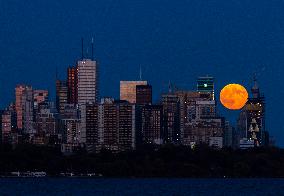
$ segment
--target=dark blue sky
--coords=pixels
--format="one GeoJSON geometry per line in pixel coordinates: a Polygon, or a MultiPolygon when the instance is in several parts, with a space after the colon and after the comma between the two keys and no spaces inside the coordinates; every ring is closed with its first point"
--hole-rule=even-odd
{"type": "MultiPolygon", "coordinates": [[[[241,83],[250,89],[254,71],[258,75],[261,91],[265,93],[267,105],[267,128],[276,139],[279,145],[284,146],[284,135],[283,131],[284,107],[283,103],[284,91],[283,79],[284,75],[284,0],[177,0],[84,0],[82,4],[74,0],[63,1],[53,0],[0,0],[0,106],[4,108],[14,97],[14,88],[17,83],[26,83],[38,88],[50,90],[54,97],[55,71],[57,66],[61,78],[65,78],[67,66],[74,65],[81,54],[81,36],[85,37],[86,43],[95,35],[95,55],[100,65],[100,95],[119,97],[119,80],[138,80],[140,64],[143,70],[143,79],[149,80],[153,87],[156,101],[162,91],[166,91],[169,80],[177,86],[184,89],[195,89],[197,77],[207,74],[216,77],[216,93],[218,97],[220,88],[229,83],[241,83]]],[[[227,116],[234,124],[238,113],[226,110],[219,105],[221,114],[227,116]]]]}

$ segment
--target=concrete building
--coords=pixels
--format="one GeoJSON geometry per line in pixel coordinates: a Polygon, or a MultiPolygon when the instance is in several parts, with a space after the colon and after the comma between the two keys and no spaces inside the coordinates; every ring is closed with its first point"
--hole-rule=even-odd
{"type": "Polygon", "coordinates": [[[10,111],[5,110],[5,111],[2,112],[1,117],[1,138],[2,143],[12,143],[12,115],[10,111]]]}
{"type": "Polygon", "coordinates": [[[254,85],[251,90],[253,95],[250,99],[249,97],[248,100],[244,107],[242,108],[238,121],[238,131],[240,136],[240,140],[244,141],[247,140],[252,140],[254,144],[254,146],[266,146],[270,145],[268,143],[269,139],[265,139],[265,136],[269,134],[267,132],[266,134],[265,125],[265,100],[264,96],[260,94],[260,92],[256,79],[254,79],[254,85]]]}
{"type": "Polygon", "coordinates": [[[71,104],[77,104],[78,102],[78,71],[77,66],[72,66],[74,67],[68,67],[67,72],[67,77],[68,95],[68,103],[71,104]]]}
{"type": "Polygon", "coordinates": [[[178,96],[174,94],[171,93],[162,95],[163,116],[163,130],[164,142],[169,143],[178,144],[181,142],[180,131],[180,102],[178,96]]]}
{"type": "Polygon", "coordinates": [[[21,85],[17,85],[16,90],[16,104],[17,122],[17,126],[19,130],[26,134],[33,134],[34,132],[33,126],[34,114],[33,116],[34,109],[33,90],[31,86],[21,85]]]}
{"type": "Polygon", "coordinates": [[[56,108],[59,113],[62,114],[64,111],[65,104],[69,103],[67,102],[68,98],[68,90],[66,81],[56,80],[56,108]]]}
{"type": "Polygon", "coordinates": [[[32,88],[33,87],[21,84],[19,85],[17,85],[15,89],[15,108],[17,116],[17,127],[19,130],[23,130],[24,127],[23,126],[24,122],[23,124],[24,113],[25,111],[27,112],[28,111],[24,109],[31,109],[28,107],[33,107],[28,105],[28,102],[32,101],[27,99],[32,97],[29,96],[32,91],[32,88]],[[27,95],[24,95],[25,94],[27,95]]]}
{"type": "Polygon", "coordinates": [[[136,86],[141,85],[147,85],[147,81],[120,81],[120,100],[124,100],[129,102],[130,103],[136,103],[136,86]]]}
{"type": "Polygon", "coordinates": [[[215,98],[214,91],[214,78],[212,77],[206,76],[204,77],[198,77],[197,82],[197,92],[205,94],[209,94],[210,95],[212,100],[216,99],[215,98]]]}
{"type": "Polygon", "coordinates": [[[34,105],[34,109],[36,110],[38,109],[38,105],[44,102],[47,102],[48,100],[48,94],[49,96],[48,90],[35,90],[33,91],[34,105]]]}
{"type": "Polygon", "coordinates": [[[115,152],[131,150],[135,149],[135,105],[129,103],[124,101],[116,101],[112,98],[103,98],[100,104],[92,103],[86,104],[86,145],[88,152],[99,152],[103,149],[107,149],[115,152]]]}
{"type": "Polygon", "coordinates": [[[97,62],[89,59],[85,59],[78,61],[77,69],[78,73],[78,102],[79,106],[80,106],[89,102],[97,102],[99,97],[98,72],[98,67],[97,62]]]}
{"type": "Polygon", "coordinates": [[[152,86],[150,85],[137,85],[136,88],[136,104],[142,105],[151,104],[152,104],[152,86]]]}
{"type": "MultiPolygon", "coordinates": [[[[141,133],[140,135],[142,141],[139,143],[158,144],[162,144],[164,143],[163,126],[163,106],[161,105],[146,105],[142,107],[142,112],[141,125],[141,133]]],[[[140,138],[137,139],[139,142],[140,138]]]]}
{"type": "Polygon", "coordinates": [[[81,125],[80,132],[80,139],[79,139],[81,144],[86,144],[86,104],[90,102],[97,103],[98,101],[99,96],[98,73],[98,67],[97,62],[90,59],[84,59],[79,61],[78,62],[77,68],[78,74],[78,104],[80,112],[81,125]]]}

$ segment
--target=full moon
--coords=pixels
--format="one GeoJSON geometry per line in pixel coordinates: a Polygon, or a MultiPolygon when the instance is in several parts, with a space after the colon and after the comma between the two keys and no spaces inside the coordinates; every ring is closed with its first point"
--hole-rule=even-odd
{"type": "Polygon", "coordinates": [[[220,95],[220,100],[223,105],[224,106],[229,109],[232,110],[236,110],[240,109],[246,104],[248,97],[248,93],[247,91],[242,85],[238,84],[228,84],[221,90],[220,95]]]}

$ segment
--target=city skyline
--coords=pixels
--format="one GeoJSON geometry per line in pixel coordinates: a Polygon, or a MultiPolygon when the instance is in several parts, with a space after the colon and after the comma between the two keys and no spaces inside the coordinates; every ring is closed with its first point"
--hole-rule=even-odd
{"type": "MultiPolygon", "coordinates": [[[[196,4],[185,1],[173,5],[170,1],[163,1],[163,6],[170,9],[164,9],[158,1],[149,7],[147,3],[143,4],[132,2],[118,4],[112,1],[98,2],[97,4],[89,2],[91,6],[83,5],[76,12],[69,20],[70,10],[75,9],[76,3],[72,3],[61,6],[61,4],[46,3],[46,7],[58,14],[53,15],[48,11],[41,9],[39,3],[31,4],[24,10],[17,12],[21,6],[21,1],[16,4],[2,2],[1,21],[5,30],[1,32],[1,74],[7,77],[1,77],[0,100],[1,108],[7,106],[12,98],[16,84],[23,83],[31,85],[37,89],[49,89],[51,99],[55,96],[54,78],[57,66],[60,79],[65,77],[66,67],[74,65],[81,55],[80,40],[81,36],[86,37],[86,42],[91,43],[91,37],[95,37],[95,55],[100,65],[101,75],[100,74],[101,95],[119,97],[119,80],[139,80],[139,68],[142,67],[143,79],[148,80],[153,87],[154,102],[159,99],[161,92],[166,92],[169,80],[177,86],[183,89],[195,89],[195,81],[198,76],[207,75],[215,76],[216,82],[216,95],[226,83],[240,83],[250,89],[254,71],[258,74],[260,86],[267,98],[267,128],[276,139],[279,145],[283,147],[283,126],[279,124],[283,117],[281,113],[282,105],[275,94],[276,85],[280,89],[277,96],[282,96],[282,85],[281,81],[283,60],[281,51],[283,47],[282,13],[273,2],[266,4],[262,1],[253,6],[244,2],[231,4],[223,2],[211,7],[203,3],[196,4]],[[50,23],[51,27],[44,27],[45,22],[50,23]],[[260,17],[264,22],[259,25],[258,21],[260,17]],[[209,22],[205,24],[202,18],[206,18],[209,22]],[[155,77],[157,73],[161,73],[159,77],[155,77]],[[172,5],[178,12],[171,9],[172,5]],[[67,21],[64,25],[61,21],[67,21]],[[27,24],[21,27],[21,23],[27,24]],[[159,13],[154,12],[157,8],[159,13]],[[239,10],[234,8],[245,8],[239,10]],[[149,13],[145,11],[149,8],[149,13]],[[181,19],[186,17],[186,21],[181,19]]],[[[233,124],[237,116],[237,112],[228,111],[218,105],[219,110],[224,116],[228,116],[233,124]]]]}

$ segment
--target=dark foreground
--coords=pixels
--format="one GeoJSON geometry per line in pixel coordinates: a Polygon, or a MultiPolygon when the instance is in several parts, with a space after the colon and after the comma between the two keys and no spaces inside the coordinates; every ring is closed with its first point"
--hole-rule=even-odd
{"type": "Polygon", "coordinates": [[[280,179],[103,179],[62,178],[6,178],[4,179],[0,179],[0,195],[284,195],[284,180],[280,179]]]}
{"type": "Polygon", "coordinates": [[[155,177],[172,178],[269,178],[284,178],[284,150],[276,148],[262,148],[246,150],[239,150],[235,151],[230,149],[215,150],[204,146],[197,147],[193,150],[187,147],[178,146],[165,146],[158,148],[151,146],[144,146],[135,151],[116,154],[106,151],[96,154],[88,154],[83,151],[78,152],[71,156],[63,156],[58,148],[46,147],[39,147],[27,145],[22,145],[13,149],[8,146],[1,146],[0,151],[0,174],[4,176],[14,171],[18,171],[22,172],[29,171],[42,171],[46,172],[48,176],[59,176],[60,173],[73,173],[76,175],[90,173],[102,174],[103,177],[125,177],[130,178],[134,177],[143,178],[155,177]]]}

